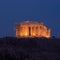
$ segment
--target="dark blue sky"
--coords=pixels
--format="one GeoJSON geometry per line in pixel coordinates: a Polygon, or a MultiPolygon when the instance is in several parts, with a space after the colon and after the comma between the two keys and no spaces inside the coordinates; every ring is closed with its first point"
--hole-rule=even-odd
{"type": "Polygon", "coordinates": [[[46,24],[50,29],[51,27],[51,34],[57,37],[60,37],[60,0],[0,0],[0,37],[11,36],[15,36],[15,30],[14,32],[15,28],[15,23],[18,22],[26,20],[26,19],[36,21],[40,21],[44,22],[45,26],[46,24]]]}

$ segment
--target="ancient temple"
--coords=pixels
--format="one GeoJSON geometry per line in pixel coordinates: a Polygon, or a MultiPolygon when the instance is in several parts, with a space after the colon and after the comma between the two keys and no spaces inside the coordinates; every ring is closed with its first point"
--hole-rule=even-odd
{"type": "Polygon", "coordinates": [[[44,37],[49,38],[50,36],[50,29],[45,26],[44,23],[40,22],[27,21],[23,21],[25,22],[16,23],[16,37],[44,37]]]}

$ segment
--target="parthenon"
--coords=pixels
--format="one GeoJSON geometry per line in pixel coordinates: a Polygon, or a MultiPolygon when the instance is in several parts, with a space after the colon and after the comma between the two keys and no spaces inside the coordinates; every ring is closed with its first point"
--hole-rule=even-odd
{"type": "Polygon", "coordinates": [[[16,23],[16,37],[44,37],[49,38],[50,36],[50,29],[45,26],[44,23],[40,22],[27,21],[22,21],[24,22],[16,23]]]}

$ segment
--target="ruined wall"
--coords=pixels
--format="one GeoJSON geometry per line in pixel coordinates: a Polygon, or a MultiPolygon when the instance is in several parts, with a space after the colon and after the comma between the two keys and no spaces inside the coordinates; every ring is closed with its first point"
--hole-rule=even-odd
{"type": "Polygon", "coordinates": [[[17,22],[16,27],[16,37],[45,37],[49,38],[50,36],[50,29],[47,28],[43,23],[35,22],[23,22],[18,24],[17,22]]]}

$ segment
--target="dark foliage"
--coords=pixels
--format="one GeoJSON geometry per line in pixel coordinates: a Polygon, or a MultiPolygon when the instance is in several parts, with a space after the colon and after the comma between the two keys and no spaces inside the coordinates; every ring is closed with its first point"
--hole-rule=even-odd
{"type": "Polygon", "coordinates": [[[41,37],[43,38],[36,38],[38,37],[32,38],[22,38],[10,37],[0,38],[0,60],[60,60],[60,38],[56,38],[53,36],[53,37],[48,39],[46,38],[41,37]]]}

